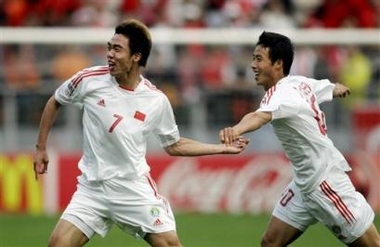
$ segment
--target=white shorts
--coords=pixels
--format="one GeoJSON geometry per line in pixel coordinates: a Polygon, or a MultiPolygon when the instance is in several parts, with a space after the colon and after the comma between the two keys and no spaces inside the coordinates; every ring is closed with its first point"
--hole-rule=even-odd
{"type": "Polygon", "coordinates": [[[364,233],[370,226],[374,219],[374,212],[363,196],[356,191],[347,174],[342,171],[330,171],[326,178],[315,190],[308,194],[301,194],[293,180],[288,186],[273,211],[273,215],[288,224],[302,231],[306,230],[308,226],[312,225],[318,221],[322,223],[339,239],[346,244],[351,243],[364,234],[364,233]]]}
{"type": "Polygon", "coordinates": [[[148,233],[158,233],[172,231],[176,230],[174,215],[169,204],[166,199],[158,194],[155,183],[149,174],[133,180],[129,180],[121,178],[114,178],[109,180],[99,181],[87,181],[80,177],[78,181],[77,189],[72,198],[69,204],[60,218],[70,222],[80,229],[89,239],[96,233],[104,237],[109,231],[114,223],[124,231],[138,238],[143,238],[148,233]]]}

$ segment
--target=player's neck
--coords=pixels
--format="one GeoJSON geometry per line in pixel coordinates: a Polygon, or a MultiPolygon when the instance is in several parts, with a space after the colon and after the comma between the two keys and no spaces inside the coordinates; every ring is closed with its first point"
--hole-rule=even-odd
{"type": "Polygon", "coordinates": [[[269,83],[268,83],[264,86],[264,90],[267,91],[278,83],[282,78],[287,77],[282,73],[280,74],[275,74],[272,79],[271,79],[269,83]]]}
{"type": "Polygon", "coordinates": [[[140,73],[136,72],[135,73],[131,73],[126,75],[120,76],[115,76],[115,78],[120,87],[131,90],[133,90],[139,85],[140,79],[140,73]]]}

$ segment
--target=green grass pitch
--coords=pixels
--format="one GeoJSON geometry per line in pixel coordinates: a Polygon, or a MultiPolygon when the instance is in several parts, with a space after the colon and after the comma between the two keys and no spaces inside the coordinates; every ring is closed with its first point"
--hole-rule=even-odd
{"type": "MultiPolygon", "coordinates": [[[[254,247],[259,246],[261,236],[266,227],[269,217],[268,215],[242,215],[220,214],[207,214],[185,213],[176,215],[178,233],[184,246],[189,247],[254,247]]],[[[48,237],[59,216],[29,216],[13,214],[0,215],[0,247],[35,247],[46,246],[48,237]]],[[[317,223],[309,228],[291,247],[335,247],[344,246],[325,228],[321,224],[317,223]]],[[[114,227],[108,235],[104,239],[96,235],[86,246],[93,247],[97,246],[108,247],[128,246],[135,247],[143,247],[149,246],[142,240],[137,240],[114,227]]],[[[376,215],[375,224],[379,230],[380,225],[380,215],[376,215]]]]}

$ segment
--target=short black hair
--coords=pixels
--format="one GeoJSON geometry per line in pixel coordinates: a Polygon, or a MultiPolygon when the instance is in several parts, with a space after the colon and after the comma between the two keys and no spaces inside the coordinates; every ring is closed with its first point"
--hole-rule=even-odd
{"type": "Polygon", "coordinates": [[[260,45],[264,47],[269,48],[269,57],[272,63],[276,62],[278,60],[283,60],[283,71],[284,75],[289,75],[291,67],[293,62],[294,56],[294,49],[293,45],[291,41],[287,36],[277,33],[264,31],[259,37],[259,39],[256,45],[260,45]]]}
{"type": "Polygon", "coordinates": [[[148,27],[143,23],[135,19],[131,18],[124,21],[115,27],[115,34],[121,34],[125,36],[125,37],[129,39],[129,48],[131,52],[131,55],[138,53],[142,54],[141,55],[141,59],[139,61],[139,65],[145,67],[151,51],[152,45],[152,41],[150,33],[148,27]]]}

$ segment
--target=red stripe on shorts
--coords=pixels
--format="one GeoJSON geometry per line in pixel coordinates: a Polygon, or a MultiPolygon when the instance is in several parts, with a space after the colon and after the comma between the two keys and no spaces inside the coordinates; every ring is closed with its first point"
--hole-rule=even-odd
{"type": "Polygon", "coordinates": [[[320,186],[322,191],[329,199],[335,206],[338,210],[339,212],[345,219],[348,223],[352,223],[355,219],[354,215],[351,212],[345,204],[341,198],[329,185],[326,181],[323,181],[320,186]]]}
{"type": "Polygon", "coordinates": [[[169,212],[169,207],[170,209],[169,202],[166,200],[167,199],[158,194],[157,186],[155,182],[150,175],[151,174],[145,174],[144,176],[146,177],[150,185],[154,192],[154,195],[159,199],[163,200],[164,204],[165,207],[167,212],[169,212]]]}
{"type": "Polygon", "coordinates": [[[156,184],[153,179],[152,179],[150,175],[145,175],[145,176],[147,179],[150,185],[154,192],[154,195],[157,197],[159,197],[156,184]]]}

